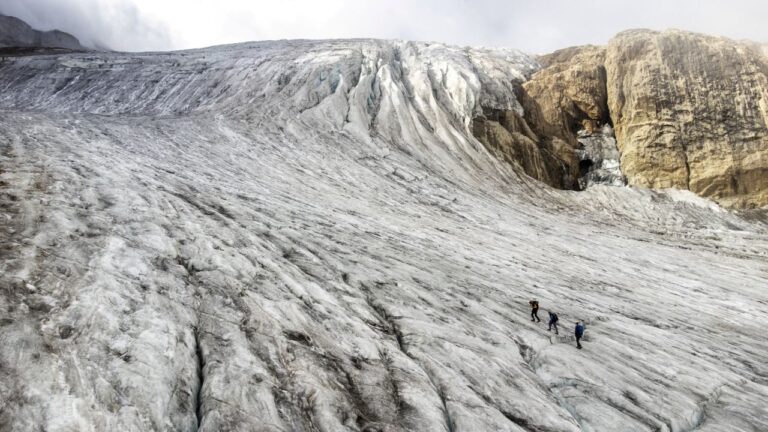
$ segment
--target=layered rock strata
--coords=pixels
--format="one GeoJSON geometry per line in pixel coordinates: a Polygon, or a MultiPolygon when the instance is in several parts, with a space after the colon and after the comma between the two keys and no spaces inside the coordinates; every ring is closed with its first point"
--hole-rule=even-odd
{"type": "Polygon", "coordinates": [[[618,34],[605,48],[589,46],[569,48],[538,58],[542,68],[518,87],[522,112],[498,113],[476,120],[474,130],[476,137],[498,155],[517,164],[529,175],[553,186],[568,189],[579,189],[587,183],[582,174],[579,134],[592,135],[606,125],[614,126],[622,171],[631,186],[687,189],[728,207],[749,208],[768,205],[768,66],[764,46],[675,30],[661,32],[634,30],[618,34]]]}
{"type": "Polygon", "coordinates": [[[754,207],[768,204],[768,84],[766,57],[757,46],[734,42],[726,39],[678,31],[655,32],[639,30],[621,33],[609,43],[606,55],[608,102],[622,156],[621,164],[630,184],[644,187],[688,189],[730,207],[754,207]]]}

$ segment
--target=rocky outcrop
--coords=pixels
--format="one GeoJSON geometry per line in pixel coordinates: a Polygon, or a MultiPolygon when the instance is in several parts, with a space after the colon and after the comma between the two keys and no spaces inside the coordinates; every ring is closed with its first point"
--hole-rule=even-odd
{"type": "Polygon", "coordinates": [[[582,190],[593,184],[624,185],[625,181],[619,166],[619,154],[613,134],[607,101],[606,74],[604,63],[605,47],[583,46],[564,49],[538,58],[543,68],[523,84],[520,97],[528,123],[539,136],[549,137],[565,144],[561,154],[573,154],[573,158],[562,158],[568,165],[573,181],[572,188],[582,190]]]}
{"type": "Polygon", "coordinates": [[[578,161],[572,145],[556,136],[538,135],[531,127],[529,123],[539,127],[538,123],[532,122],[513,110],[484,109],[484,115],[473,119],[473,134],[497,158],[522,169],[526,174],[551,186],[563,189],[571,189],[577,186],[576,179],[578,172],[578,161]]]}
{"type": "Polygon", "coordinates": [[[520,87],[519,98],[524,113],[504,113],[505,122],[476,121],[474,135],[506,160],[517,163],[529,175],[556,187],[580,189],[590,182],[585,176],[592,171],[592,179],[620,185],[625,175],[629,184],[642,187],[687,189],[729,207],[740,208],[760,207],[768,204],[768,62],[764,46],[675,30],[662,32],[635,30],[621,33],[611,40],[607,48],[589,46],[564,49],[539,58],[542,68],[520,87]],[[613,166],[613,138],[601,136],[604,125],[615,126],[621,171],[613,166]],[[597,159],[608,161],[608,172],[594,172],[593,159],[584,159],[588,153],[605,154],[607,159],[597,154],[597,159]],[[591,150],[586,148],[599,141],[601,145],[591,150]],[[579,136],[596,138],[584,141],[579,136]]]}
{"type": "Polygon", "coordinates": [[[630,184],[647,187],[687,189],[731,207],[753,207],[768,204],[768,84],[766,59],[758,47],[719,38],[679,31],[656,32],[640,30],[621,33],[610,42],[606,56],[608,100],[622,157],[621,164],[630,184]]]}
{"type": "Polygon", "coordinates": [[[522,85],[524,92],[523,103],[536,129],[543,135],[555,136],[572,145],[576,145],[576,131],[585,130],[591,133],[598,130],[600,126],[609,122],[605,78],[606,74],[603,66],[605,49],[600,47],[585,46],[569,48],[544,56],[539,59],[544,68],[533,75],[531,79],[522,85]]]}
{"type": "Polygon", "coordinates": [[[605,49],[600,47],[587,46],[569,48],[538,58],[542,68],[518,88],[518,99],[523,109],[522,113],[493,111],[474,121],[473,132],[497,157],[522,168],[525,173],[552,186],[564,189],[580,189],[587,183],[583,180],[579,150],[584,148],[577,140],[577,134],[581,131],[586,134],[599,133],[603,125],[609,123],[604,63],[605,49]]]}
{"type": "Polygon", "coordinates": [[[62,48],[72,50],[83,50],[84,48],[75,37],[69,34],[58,30],[46,31],[41,31],[35,30],[25,22],[15,17],[0,15],[0,48],[62,48]]]}

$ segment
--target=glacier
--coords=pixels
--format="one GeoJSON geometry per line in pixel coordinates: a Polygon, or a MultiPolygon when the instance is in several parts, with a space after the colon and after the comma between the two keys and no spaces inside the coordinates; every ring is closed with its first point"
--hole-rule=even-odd
{"type": "Polygon", "coordinates": [[[763,431],[768,430],[768,290],[768,219],[763,211],[727,211],[693,193],[595,185],[582,192],[555,190],[522,174],[518,168],[494,158],[470,133],[471,119],[485,107],[522,112],[514,90],[539,67],[534,58],[515,50],[452,47],[442,44],[371,40],[257,42],[166,53],[81,53],[3,57],[0,63],[0,398],[0,431],[763,431]],[[528,300],[560,315],[560,338],[530,320],[528,300]],[[576,319],[586,322],[588,339],[580,351],[570,339],[576,319]]]}

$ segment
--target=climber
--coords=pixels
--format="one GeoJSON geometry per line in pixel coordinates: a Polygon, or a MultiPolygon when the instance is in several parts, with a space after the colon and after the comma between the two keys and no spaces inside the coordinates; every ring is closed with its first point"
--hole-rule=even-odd
{"type": "Polygon", "coordinates": [[[557,335],[559,334],[557,325],[558,319],[558,317],[556,313],[549,311],[549,326],[548,331],[551,331],[554,326],[555,334],[557,335]]]}
{"type": "Polygon", "coordinates": [[[582,349],[582,347],[580,343],[580,339],[581,339],[583,335],[585,330],[585,326],[579,321],[577,321],[576,324],[575,330],[575,334],[577,346],[578,349],[582,349]]]}
{"type": "Polygon", "coordinates": [[[531,307],[532,311],[532,313],[531,311],[532,321],[536,321],[539,322],[541,321],[537,314],[538,313],[539,305],[537,300],[531,300],[529,303],[531,307]]]}

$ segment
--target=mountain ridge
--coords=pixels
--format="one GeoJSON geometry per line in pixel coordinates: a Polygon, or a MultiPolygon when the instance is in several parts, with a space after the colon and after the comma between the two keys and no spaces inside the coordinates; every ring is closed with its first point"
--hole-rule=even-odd
{"type": "Polygon", "coordinates": [[[68,33],[59,30],[41,31],[34,29],[22,20],[15,17],[4,15],[0,13],[0,48],[59,48],[78,51],[85,49],[75,37],[68,33]]]}

